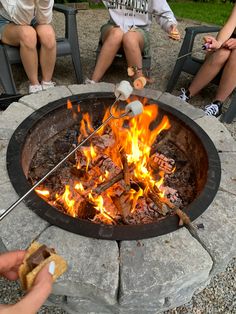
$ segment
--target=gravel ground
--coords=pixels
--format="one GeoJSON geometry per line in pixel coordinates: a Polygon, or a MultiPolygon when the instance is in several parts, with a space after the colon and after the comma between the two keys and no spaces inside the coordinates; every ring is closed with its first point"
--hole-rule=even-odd
{"type": "MultiPolygon", "coordinates": [[[[226,271],[214,277],[209,285],[200,293],[194,296],[189,303],[175,309],[165,312],[165,314],[224,314],[232,314],[236,313],[236,259],[233,259],[229,264],[226,271]]],[[[182,42],[175,42],[169,39],[166,33],[163,32],[158,25],[154,22],[151,29],[152,65],[151,77],[155,80],[149,87],[165,92],[166,85],[174,66],[176,58],[182,42]]],[[[108,16],[106,10],[87,10],[79,12],[77,16],[80,46],[84,77],[91,77],[92,72],[95,64],[97,46],[100,26],[107,20],[108,16]]],[[[64,57],[57,61],[54,76],[55,82],[59,85],[66,85],[76,83],[73,67],[69,57],[64,57]]],[[[0,278],[0,303],[15,303],[22,295],[17,283],[9,282],[0,278]]],[[[123,79],[127,79],[125,64],[121,65],[118,66],[114,65],[107,73],[104,77],[105,82],[117,83],[123,79]]],[[[212,85],[204,89],[200,95],[191,100],[191,104],[197,107],[201,107],[210,102],[214,96],[216,87],[212,85]]],[[[26,93],[28,84],[24,71],[19,66],[14,69],[14,75],[17,83],[17,87],[21,93],[26,93]]],[[[172,94],[177,95],[181,87],[187,87],[191,80],[191,76],[182,74],[172,94]]],[[[60,14],[55,14],[54,18],[54,22],[58,35],[63,34],[63,20],[60,14]]],[[[58,314],[64,314],[67,312],[55,307],[48,307],[44,306],[39,312],[41,314],[51,313],[58,314]]],[[[183,38],[185,26],[201,25],[193,21],[179,20],[179,28],[183,38]]],[[[236,120],[229,125],[225,125],[235,139],[236,137],[236,120]]],[[[196,47],[201,47],[202,38],[198,37],[196,41],[196,47]]]]}

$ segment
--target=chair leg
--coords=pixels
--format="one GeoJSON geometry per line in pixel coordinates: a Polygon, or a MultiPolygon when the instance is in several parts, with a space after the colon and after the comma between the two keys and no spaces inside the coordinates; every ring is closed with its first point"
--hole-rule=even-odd
{"type": "Polygon", "coordinates": [[[146,74],[149,79],[150,78],[151,72],[151,57],[148,57],[144,58],[143,56],[142,61],[142,66],[144,70],[144,74],[146,70],[146,74]]]}
{"type": "Polygon", "coordinates": [[[224,123],[230,124],[236,116],[236,94],[234,94],[232,98],[231,102],[227,111],[222,115],[221,122],[226,122],[224,123]]]}
{"type": "Polygon", "coordinates": [[[184,62],[185,62],[185,58],[183,58],[184,60],[180,60],[176,62],[174,69],[169,80],[167,85],[166,92],[167,92],[171,93],[173,90],[175,85],[178,80],[183,68],[184,62]]]}
{"type": "MultiPolygon", "coordinates": [[[[184,65],[187,60],[187,56],[186,56],[176,61],[173,72],[167,85],[166,92],[172,92],[177,81],[183,69],[184,65]]],[[[194,35],[192,30],[190,29],[192,28],[186,28],[186,31],[184,39],[178,55],[178,57],[180,57],[192,51],[193,44],[194,40],[194,35]]]]}
{"type": "Polygon", "coordinates": [[[80,51],[78,37],[77,32],[76,15],[74,14],[69,14],[66,23],[67,23],[68,37],[69,43],[70,41],[72,59],[76,75],[77,81],[79,83],[83,83],[83,77],[81,60],[80,55],[80,51]]]}
{"type": "Polygon", "coordinates": [[[14,80],[11,67],[8,60],[7,54],[3,45],[0,45],[0,61],[1,59],[0,66],[0,80],[5,92],[5,93],[13,95],[14,94],[18,94],[14,80]]]}

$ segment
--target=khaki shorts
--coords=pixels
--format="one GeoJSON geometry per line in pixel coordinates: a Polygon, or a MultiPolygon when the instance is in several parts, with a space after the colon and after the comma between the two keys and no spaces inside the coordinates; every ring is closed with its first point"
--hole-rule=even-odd
{"type": "MultiPolygon", "coordinates": [[[[142,53],[143,57],[149,57],[150,55],[150,39],[149,32],[142,27],[141,28],[140,26],[135,28],[135,31],[139,32],[143,36],[144,42],[144,47],[142,53]]],[[[108,21],[108,22],[101,27],[100,31],[101,33],[100,40],[103,41],[103,39],[106,33],[110,28],[115,27],[119,27],[111,20],[108,21]]]]}
{"type": "MultiPolygon", "coordinates": [[[[0,14],[0,40],[1,42],[2,35],[6,26],[11,23],[14,23],[1,16],[0,14]]],[[[37,23],[35,18],[33,18],[33,20],[31,22],[31,26],[35,27],[36,25],[37,27],[37,23]]]]}
{"type": "Polygon", "coordinates": [[[0,41],[2,37],[2,35],[6,26],[7,25],[11,22],[9,21],[0,15],[0,41]]]}

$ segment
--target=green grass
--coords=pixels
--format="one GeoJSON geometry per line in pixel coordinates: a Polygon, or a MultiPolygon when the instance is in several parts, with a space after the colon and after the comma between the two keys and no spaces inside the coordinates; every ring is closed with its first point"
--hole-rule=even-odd
{"type": "Polygon", "coordinates": [[[226,3],[218,2],[220,3],[207,2],[185,1],[176,1],[168,1],[169,4],[174,13],[177,18],[182,18],[194,20],[211,24],[219,25],[223,25],[226,21],[232,11],[233,5],[228,2],[226,3]]]}

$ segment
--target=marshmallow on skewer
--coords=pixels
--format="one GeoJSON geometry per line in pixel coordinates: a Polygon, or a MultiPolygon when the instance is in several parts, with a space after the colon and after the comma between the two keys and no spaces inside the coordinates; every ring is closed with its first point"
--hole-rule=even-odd
{"type": "Polygon", "coordinates": [[[125,111],[127,112],[130,117],[133,117],[142,113],[143,111],[143,106],[141,102],[137,100],[136,100],[132,102],[131,102],[125,107],[125,111]]]}
{"type": "Polygon", "coordinates": [[[145,77],[141,76],[134,80],[133,84],[135,89],[139,90],[144,88],[147,82],[147,79],[145,77]]]}
{"type": "Polygon", "coordinates": [[[123,81],[120,82],[118,86],[116,86],[115,91],[116,92],[114,92],[117,99],[122,100],[126,100],[131,94],[133,90],[132,86],[131,85],[128,81],[123,80],[123,81]]]}

